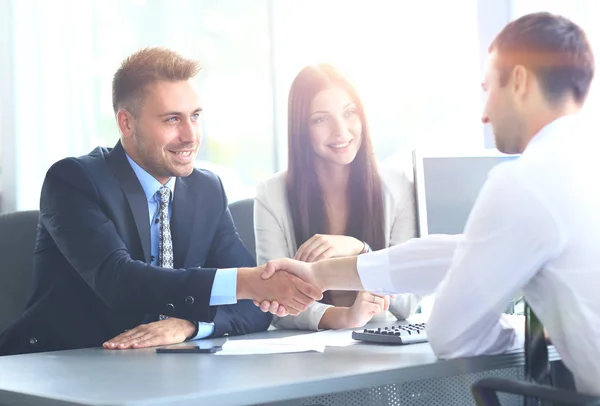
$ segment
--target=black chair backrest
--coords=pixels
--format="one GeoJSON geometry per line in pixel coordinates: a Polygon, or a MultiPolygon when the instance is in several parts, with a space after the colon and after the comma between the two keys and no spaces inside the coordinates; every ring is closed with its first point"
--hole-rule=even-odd
{"type": "Polygon", "coordinates": [[[525,380],[541,384],[549,384],[548,380],[550,372],[550,368],[546,340],[544,334],[544,327],[531,308],[525,302],[525,311],[526,319],[524,351],[525,349],[525,380]]]}
{"type": "Polygon", "coordinates": [[[477,406],[501,406],[498,395],[499,393],[523,395],[523,406],[544,406],[550,404],[554,406],[600,406],[600,398],[584,395],[575,392],[575,386],[573,376],[561,361],[555,361],[550,366],[546,339],[543,325],[531,308],[525,302],[525,366],[524,371],[525,381],[517,381],[494,378],[485,378],[472,385],[472,392],[477,406]]]}
{"type": "Polygon", "coordinates": [[[244,244],[254,259],[256,259],[255,237],[254,232],[253,212],[254,198],[239,200],[228,205],[236,228],[239,235],[244,244]]]}
{"type": "Polygon", "coordinates": [[[23,312],[25,302],[27,298],[32,271],[32,255],[34,248],[39,218],[39,211],[33,210],[0,214],[0,257],[2,261],[0,268],[0,332],[23,312]]]}

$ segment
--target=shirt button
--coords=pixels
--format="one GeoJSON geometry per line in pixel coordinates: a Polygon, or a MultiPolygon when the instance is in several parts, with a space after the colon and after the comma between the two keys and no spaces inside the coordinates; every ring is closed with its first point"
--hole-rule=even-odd
{"type": "Polygon", "coordinates": [[[195,301],[194,297],[192,296],[187,296],[185,299],[185,303],[189,305],[193,305],[195,301]]]}
{"type": "Polygon", "coordinates": [[[175,310],[175,306],[172,304],[170,303],[165,306],[167,314],[173,314],[171,313],[175,310]]]}
{"type": "Polygon", "coordinates": [[[30,344],[33,345],[37,344],[38,341],[36,337],[31,337],[29,341],[30,344]]]}
{"type": "Polygon", "coordinates": [[[156,218],[154,222],[156,224],[160,223],[159,222],[159,218],[156,218]]]}

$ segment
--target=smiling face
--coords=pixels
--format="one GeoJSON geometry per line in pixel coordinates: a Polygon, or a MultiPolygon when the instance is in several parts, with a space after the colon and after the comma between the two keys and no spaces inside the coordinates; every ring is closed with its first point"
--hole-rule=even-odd
{"type": "Polygon", "coordinates": [[[190,175],[194,168],[194,163],[199,149],[201,136],[200,132],[199,117],[202,110],[200,106],[199,96],[191,80],[184,81],[156,81],[145,88],[141,102],[135,116],[123,109],[118,112],[117,117],[120,129],[123,135],[122,140],[123,146],[129,156],[137,163],[164,185],[171,177],[184,177],[190,175]]]}
{"type": "Polygon", "coordinates": [[[318,159],[325,163],[337,165],[347,165],[354,161],[361,144],[363,124],[357,110],[357,105],[352,99],[349,93],[340,87],[330,87],[316,94],[312,101],[310,106],[309,129],[311,145],[318,159]]]}

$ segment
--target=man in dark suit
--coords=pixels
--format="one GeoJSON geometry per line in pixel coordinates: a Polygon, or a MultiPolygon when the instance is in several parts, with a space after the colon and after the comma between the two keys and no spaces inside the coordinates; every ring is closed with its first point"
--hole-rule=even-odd
{"type": "Polygon", "coordinates": [[[200,142],[199,118],[202,110],[193,80],[199,70],[198,64],[166,49],[148,48],[135,53],[124,61],[113,80],[113,105],[122,138],[113,149],[97,148],[85,157],[61,159],[48,170],[41,193],[40,220],[35,250],[32,289],[24,313],[0,337],[0,355],[101,346],[108,349],[138,348],[177,343],[188,339],[248,333],[268,329],[271,315],[261,312],[250,300],[274,299],[284,304],[290,313],[298,313],[321,296],[320,291],[297,277],[283,273],[277,280],[261,280],[262,267],[254,268],[254,261],[239,238],[232,221],[223,187],[218,177],[207,171],[193,169],[200,142]]]}

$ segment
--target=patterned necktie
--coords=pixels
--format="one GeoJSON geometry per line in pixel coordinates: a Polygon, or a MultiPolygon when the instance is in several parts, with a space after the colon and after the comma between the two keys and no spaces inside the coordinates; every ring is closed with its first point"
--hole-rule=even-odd
{"type": "Polygon", "coordinates": [[[159,229],[159,255],[158,266],[165,268],[173,268],[173,251],[172,240],[168,215],[171,192],[169,188],[163,185],[158,191],[160,198],[160,212],[159,216],[160,220],[159,229]]]}

